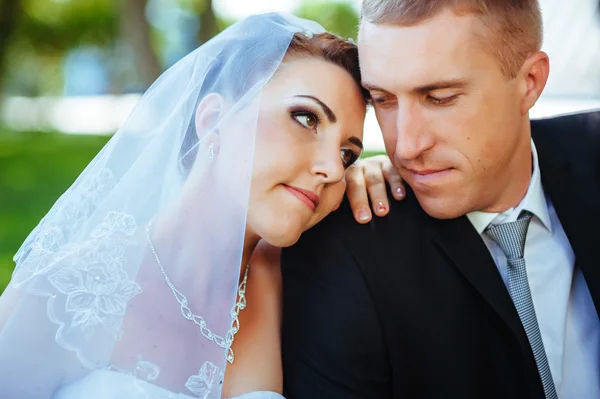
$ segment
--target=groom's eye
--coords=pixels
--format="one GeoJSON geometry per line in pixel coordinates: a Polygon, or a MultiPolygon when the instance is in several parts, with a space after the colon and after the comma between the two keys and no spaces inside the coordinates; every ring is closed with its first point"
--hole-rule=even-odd
{"type": "Polygon", "coordinates": [[[383,95],[371,94],[371,100],[370,100],[373,106],[376,106],[385,107],[393,105],[394,102],[393,99],[388,96],[383,95]]]}
{"type": "Polygon", "coordinates": [[[450,105],[458,96],[459,95],[454,95],[446,97],[437,97],[430,95],[427,96],[427,101],[435,105],[443,106],[446,105],[450,105]]]}

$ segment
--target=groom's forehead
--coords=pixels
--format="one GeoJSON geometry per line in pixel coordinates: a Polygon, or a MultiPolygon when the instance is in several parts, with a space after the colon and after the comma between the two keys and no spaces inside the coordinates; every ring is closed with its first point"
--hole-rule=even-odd
{"type": "Polygon", "coordinates": [[[443,20],[438,24],[425,24],[409,27],[363,23],[361,27],[361,36],[358,44],[363,80],[374,83],[381,82],[402,82],[411,88],[430,84],[434,82],[469,78],[470,71],[486,65],[481,64],[491,61],[479,59],[478,54],[482,52],[482,47],[473,41],[473,35],[467,22],[463,28],[449,29],[452,25],[443,20]]]}
{"type": "Polygon", "coordinates": [[[458,15],[451,10],[444,10],[433,17],[412,25],[404,25],[389,23],[374,23],[362,20],[359,28],[358,43],[359,47],[375,49],[385,47],[400,50],[407,48],[413,48],[417,50],[426,50],[427,47],[460,46],[467,44],[483,36],[487,36],[487,32],[480,18],[473,14],[458,15]]]}

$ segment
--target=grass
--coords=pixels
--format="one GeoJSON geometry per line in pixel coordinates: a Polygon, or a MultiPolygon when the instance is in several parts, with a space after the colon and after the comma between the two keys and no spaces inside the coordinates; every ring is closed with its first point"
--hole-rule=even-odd
{"type": "Polygon", "coordinates": [[[2,292],[10,279],[14,265],[12,257],[27,236],[58,198],[71,184],[107,141],[109,137],[95,136],[78,136],[39,132],[13,132],[0,129],[0,292],[2,292]]]}
{"type": "Polygon", "coordinates": [[[363,151],[362,155],[361,153],[361,158],[365,158],[377,155],[385,155],[385,152],[383,151],[363,151]]]}

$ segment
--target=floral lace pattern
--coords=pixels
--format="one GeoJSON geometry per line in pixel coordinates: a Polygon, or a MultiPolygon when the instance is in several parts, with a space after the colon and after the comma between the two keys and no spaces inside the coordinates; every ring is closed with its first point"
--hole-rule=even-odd
{"type": "Polygon", "coordinates": [[[134,377],[132,389],[127,392],[128,398],[137,399],[180,399],[180,395],[161,389],[159,389],[149,384],[157,379],[160,373],[160,367],[153,363],[143,360],[142,356],[138,354],[138,362],[137,362],[133,372],[127,374],[134,377]]]}
{"type": "Polygon", "coordinates": [[[219,368],[219,367],[207,360],[200,369],[198,374],[190,377],[185,385],[187,389],[195,395],[202,399],[209,399],[214,387],[222,385],[223,375],[219,368]]]}
{"type": "Polygon", "coordinates": [[[91,232],[92,239],[81,247],[71,266],[61,268],[47,278],[59,292],[67,296],[66,313],[73,313],[71,327],[80,328],[88,340],[94,328],[100,325],[113,335],[117,336],[121,318],[125,313],[127,301],[141,292],[141,288],[135,282],[128,280],[127,274],[122,267],[126,259],[123,255],[123,247],[131,243],[131,238],[135,230],[135,222],[132,216],[116,212],[110,212],[101,224],[91,232]]]}
{"type": "Polygon", "coordinates": [[[106,364],[100,347],[91,342],[109,342],[119,338],[120,328],[129,300],[143,291],[139,285],[128,276],[127,269],[128,257],[132,253],[126,248],[137,243],[134,239],[137,228],[136,221],[132,215],[114,210],[101,210],[102,203],[114,192],[117,181],[109,169],[105,168],[91,176],[83,175],[57,202],[35,230],[31,234],[15,257],[18,267],[13,274],[13,283],[17,288],[31,281],[26,287],[33,293],[48,296],[48,318],[59,326],[55,339],[57,343],[67,349],[76,351],[79,358],[86,366],[96,368],[106,364]]]}
{"type": "Polygon", "coordinates": [[[138,361],[136,364],[133,374],[134,377],[148,381],[155,381],[158,377],[160,373],[160,367],[152,362],[144,361],[141,355],[138,355],[138,361]]]}
{"type": "Polygon", "coordinates": [[[45,273],[74,249],[66,243],[71,242],[82,226],[96,210],[100,204],[104,201],[109,193],[116,185],[116,180],[109,169],[104,168],[94,175],[83,180],[81,184],[73,186],[61,197],[28,237],[15,256],[16,265],[14,279],[17,286],[38,275],[45,273]]]}
{"type": "MultiPolygon", "coordinates": [[[[134,378],[134,386],[132,390],[128,391],[128,397],[150,399],[178,399],[191,398],[187,395],[174,393],[160,387],[149,384],[157,380],[160,373],[160,367],[153,363],[143,360],[142,356],[138,354],[138,359],[133,372],[127,372],[111,367],[108,369],[121,373],[129,375],[134,378]]],[[[219,389],[222,385],[224,373],[220,371],[219,367],[209,361],[205,361],[198,373],[187,380],[185,387],[194,395],[202,399],[220,399],[220,393],[219,389]]]]}
{"type": "Polygon", "coordinates": [[[127,259],[124,255],[124,247],[133,244],[133,238],[136,228],[135,221],[132,216],[117,212],[111,211],[106,216],[102,223],[95,228],[90,234],[92,238],[76,249],[76,255],[69,266],[61,267],[47,278],[60,293],[67,295],[65,310],[67,314],[73,314],[70,324],[71,328],[78,328],[89,340],[96,326],[100,326],[116,338],[120,327],[121,317],[125,314],[127,301],[142,291],[138,284],[128,278],[127,273],[122,269],[127,259]]]}

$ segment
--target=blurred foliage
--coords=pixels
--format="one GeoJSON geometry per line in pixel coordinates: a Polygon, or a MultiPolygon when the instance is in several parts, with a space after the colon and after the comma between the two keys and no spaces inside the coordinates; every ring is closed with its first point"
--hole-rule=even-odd
{"type": "MultiPolygon", "coordinates": [[[[131,73],[141,75],[140,80],[146,88],[166,64],[157,65],[166,49],[165,36],[170,32],[159,32],[149,24],[141,22],[138,14],[143,13],[146,0],[2,0],[4,5],[0,11],[0,21],[11,21],[0,28],[0,86],[9,93],[33,96],[50,94],[61,95],[63,87],[63,71],[65,56],[72,50],[92,46],[102,51],[107,59],[116,57],[122,66],[124,57],[130,57],[129,72],[119,72],[110,86],[116,93],[128,86],[135,86],[138,81],[127,85],[122,82],[125,75],[128,81],[135,80],[131,73]],[[125,43],[130,45],[129,51],[123,51],[121,46],[125,43]]],[[[305,0],[294,13],[302,17],[315,20],[329,30],[343,37],[355,39],[359,19],[357,9],[348,1],[305,0]]],[[[201,44],[236,21],[214,14],[212,0],[170,0],[182,9],[198,18],[197,44],[201,44]]],[[[146,14],[140,18],[146,20],[146,14]]]]}
{"type": "Polygon", "coordinates": [[[61,80],[61,68],[64,57],[69,50],[86,45],[93,45],[103,48],[111,45],[119,35],[119,14],[114,0],[21,0],[19,9],[14,11],[12,18],[15,19],[13,32],[3,33],[10,36],[10,40],[0,57],[0,63],[5,66],[6,74],[0,75],[0,84],[4,81],[9,83],[9,89],[29,95],[49,94],[58,94],[62,88],[61,80]]]}
{"type": "Polygon", "coordinates": [[[0,128],[0,212],[0,292],[2,292],[9,279],[14,266],[12,257],[26,237],[59,197],[72,183],[108,140],[107,136],[79,136],[39,132],[11,132],[0,128]]]}
{"type": "Polygon", "coordinates": [[[223,30],[223,26],[219,24],[218,19],[213,10],[213,0],[177,0],[178,4],[184,9],[190,11],[194,14],[199,16],[200,20],[200,28],[198,34],[198,40],[199,44],[205,43],[222,30],[223,30]]]}
{"type": "Polygon", "coordinates": [[[2,7],[0,7],[0,76],[2,76],[6,67],[6,63],[4,61],[11,40],[14,36],[14,33],[18,18],[22,12],[21,4],[20,0],[2,0],[2,7]]]}
{"type": "Polygon", "coordinates": [[[101,46],[109,45],[117,38],[119,31],[119,15],[113,0],[65,0],[59,1],[37,0],[23,0],[23,14],[16,35],[18,41],[29,46],[32,50],[39,54],[63,54],[70,49],[85,44],[91,44],[101,46]]]}
{"type": "Polygon", "coordinates": [[[348,38],[357,39],[359,19],[359,13],[351,3],[340,0],[336,1],[318,0],[305,0],[294,13],[300,17],[316,21],[329,31],[335,33],[344,38],[348,38]]]}

